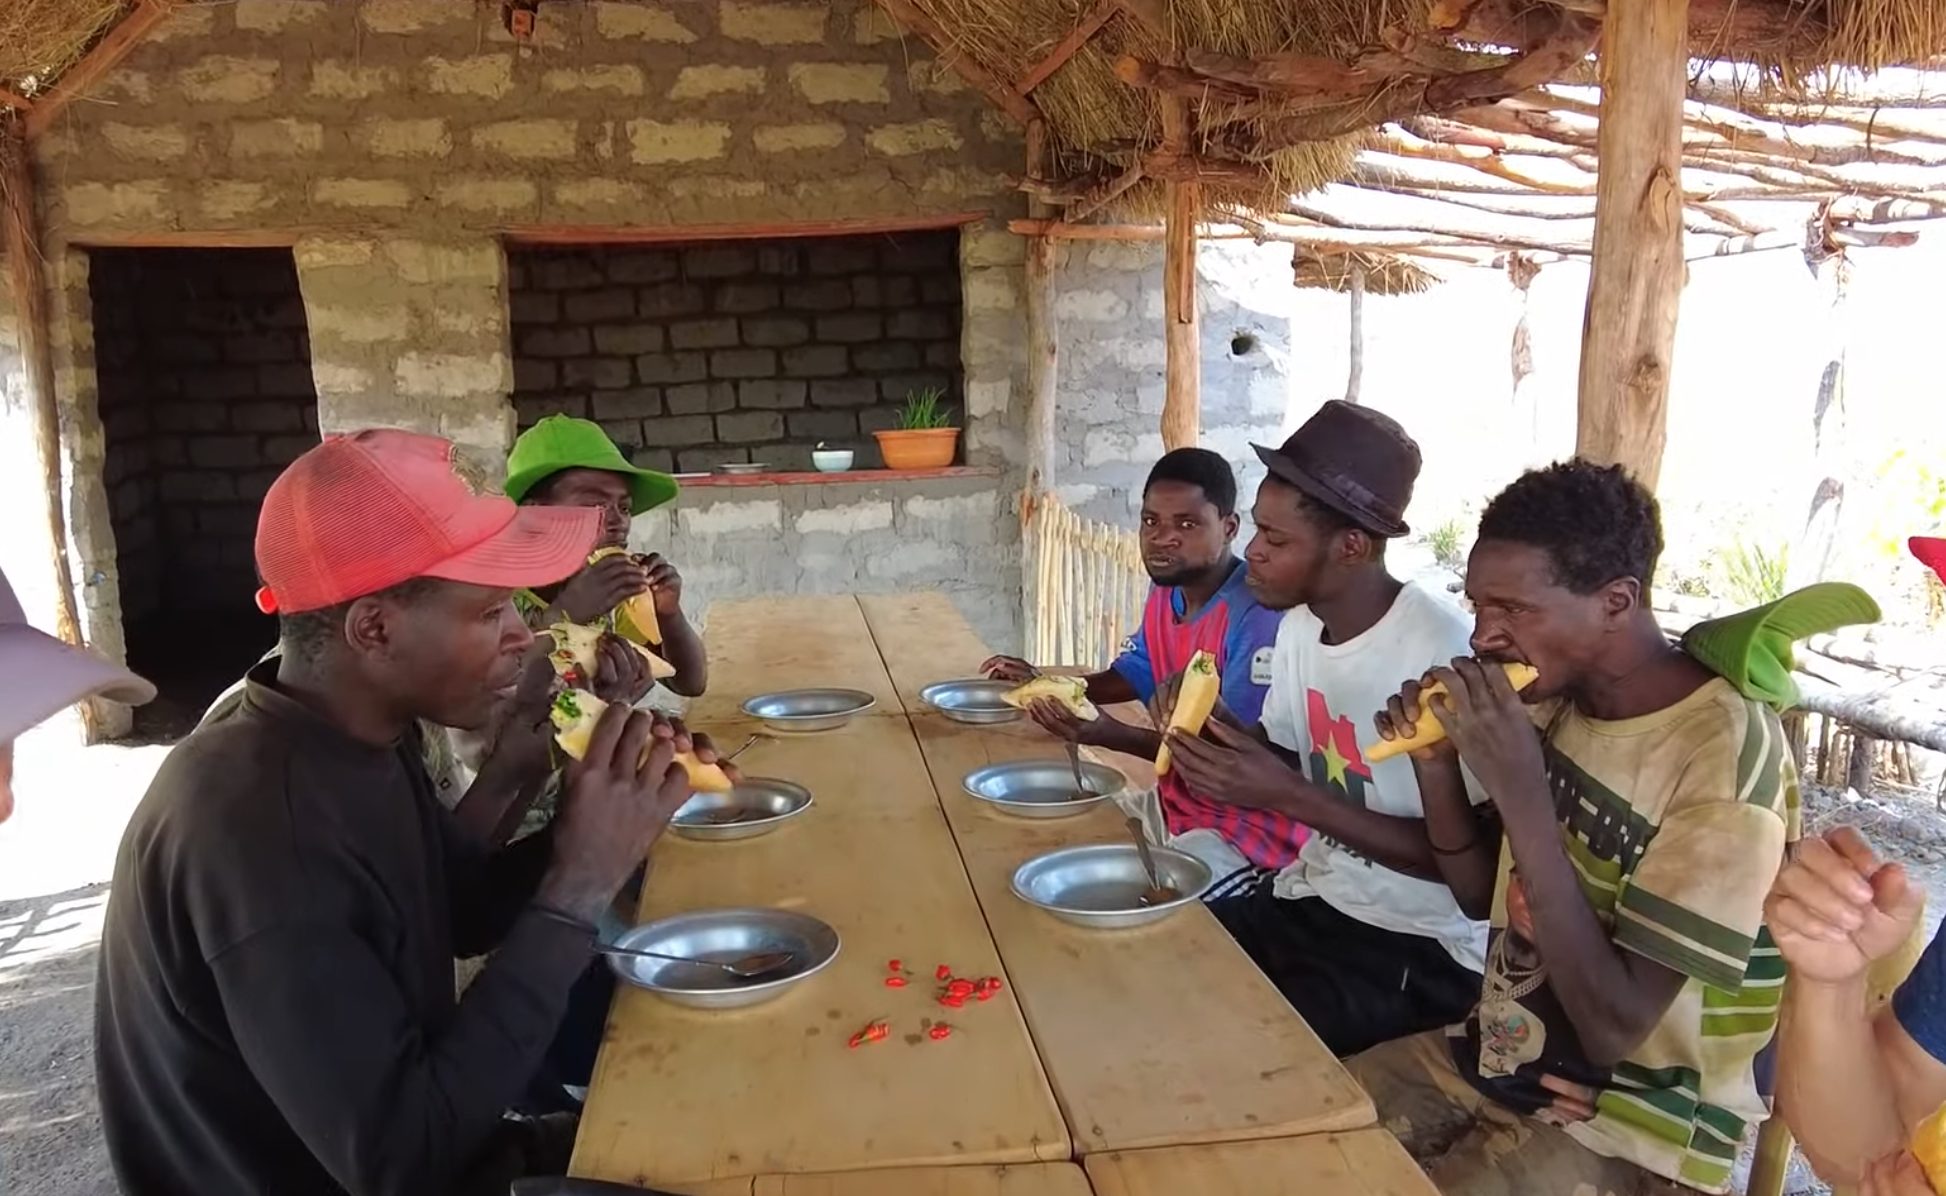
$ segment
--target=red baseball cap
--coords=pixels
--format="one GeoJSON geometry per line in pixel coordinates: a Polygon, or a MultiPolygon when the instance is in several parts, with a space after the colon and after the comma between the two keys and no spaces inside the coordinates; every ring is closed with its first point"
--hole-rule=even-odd
{"type": "Polygon", "coordinates": [[[1909,539],[1908,546],[1914,556],[1938,575],[1943,583],[1946,583],[1946,539],[1914,536],[1909,539]]]}
{"type": "Polygon", "coordinates": [[[328,437],[289,466],[268,489],[259,517],[254,553],[263,583],[256,602],[265,613],[298,613],[326,609],[422,576],[503,589],[544,585],[569,576],[584,564],[600,536],[602,513],[597,508],[519,507],[468,469],[453,443],[443,438],[393,429],[375,429],[328,437]]]}

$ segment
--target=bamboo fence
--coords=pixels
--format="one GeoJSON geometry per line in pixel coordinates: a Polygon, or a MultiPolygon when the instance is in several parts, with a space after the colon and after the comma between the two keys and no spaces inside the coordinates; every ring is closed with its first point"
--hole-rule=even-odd
{"type": "Polygon", "coordinates": [[[1119,653],[1122,642],[1138,627],[1151,583],[1143,567],[1137,533],[1083,518],[1046,494],[1039,501],[1030,534],[1033,548],[1034,610],[1027,657],[1040,665],[1102,669],[1119,653]]]}

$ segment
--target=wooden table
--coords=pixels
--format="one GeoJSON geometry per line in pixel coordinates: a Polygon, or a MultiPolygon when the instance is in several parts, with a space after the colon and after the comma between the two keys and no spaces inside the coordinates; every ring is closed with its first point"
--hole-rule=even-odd
{"type": "Polygon", "coordinates": [[[1440,1196],[1436,1189],[1392,1135],[1378,1128],[1351,1132],[1249,1142],[1091,1155],[1084,1165],[1096,1196],[1183,1196],[1187,1193],[1218,1193],[1237,1196],[1440,1196]]]}
{"type": "Polygon", "coordinates": [[[944,961],[965,975],[1004,975],[917,748],[902,719],[858,719],[841,731],[762,743],[747,756],[752,772],[790,777],[812,790],[815,806],[787,829],[746,841],[707,844],[667,837],[654,849],[640,914],[643,921],[696,909],[738,905],[802,909],[830,923],[844,940],[839,958],[825,973],[773,1002],[737,1011],[690,1010],[627,987],[617,995],[577,1140],[572,1174],[626,1182],[681,1183],[729,1176],[955,1163],[1000,1163],[1068,1159],[1071,1145],[1009,984],[999,997],[967,1011],[965,1034],[937,1042],[919,1034],[921,1019],[941,1012],[922,983],[898,992],[884,987],[887,960],[897,957],[927,970],[944,961]],[[889,1041],[853,1051],[845,1043],[856,1030],[883,1017],[899,1031],[889,1041]]]}
{"type": "Polygon", "coordinates": [[[1022,820],[995,811],[960,792],[957,779],[992,762],[1063,756],[1055,741],[1025,722],[978,728],[927,715],[913,721],[961,854],[1080,1153],[1352,1129],[1375,1123],[1370,1099],[1224,930],[1200,904],[1149,927],[1115,932],[1092,931],[1061,922],[1019,900],[1010,890],[1017,866],[1047,851],[1084,843],[1123,841],[1128,835],[1121,813],[1110,804],[1072,819],[1022,820]]]}
{"type": "MultiPolygon", "coordinates": [[[[1080,1196],[1078,1171],[1043,1163],[1086,1155],[1132,1195],[1172,1167],[1222,1168],[1254,1154],[1175,1155],[1248,1140],[1275,1164],[1285,1136],[1370,1127],[1375,1117],[1368,1098],[1203,908],[1189,909],[1151,928],[1103,934],[1062,924],[1011,895],[1011,872],[1029,857],[1065,844],[1118,839],[1123,825],[1111,810],[1051,822],[1008,819],[965,798],[960,778],[989,761],[1061,755],[1057,744],[1027,723],[971,728],[925,710],[916,693],[934,680],[972,675],[988,652],[943,595],[720,604],[710,613],[711,695],[691,719],[729,749],[753,727],[734,712],[753,693],[801,685],[847,685],[880,694],[882,713],[833,732],[761,742],[739,761],[751,774],[789,777],[811,788],[818,804],[794,825],[749,842],[706,844],[670,839],[655,848],[641,916],[743,904],[807,909],[839,929],[845,947],[831,970],[782,999],[741,1012],[689,1011],[631,989],[618,995],[577,1144],[573,1174],[667,1186],[702,1195],[788,1196],[1080,1196]],[[962,1031],[943,1043],[916,1035],[922,1018],[940,1012],[923,991],[886,989],[885,961],[896,956],[922,975],[941,962],[963,975],[1001,974],[1009,983],[999,999],[947,1015],[962,1031]],[[883,1016],[911,1029],[876,1047],[849,1052],[843,1041],[864,1023],[883,1016]]],[[[1324,1136],[1314,1166],[1357,1177],[1364,1136],[1324,1136]]],[[[1420,1196],[1424,1188],[1386,1182],[1352,1191],[1420,1196]]],[[[1116,759],[1137,783],[1149,783],[1141,763],[1116,759]]]]}
{"type": "Polygon", "coordinates": [[[705,693],[689,703],[687,718],[703,723],[741,717],[741,703],[761,694],[799,688],[846,686],[871,693],[879,704],[873,713],[896,715],[905,713],[856,598],[849,596],[802,596],[714,603],[708,612],[705,638],[709,656],[710,683],[705,693]]]}

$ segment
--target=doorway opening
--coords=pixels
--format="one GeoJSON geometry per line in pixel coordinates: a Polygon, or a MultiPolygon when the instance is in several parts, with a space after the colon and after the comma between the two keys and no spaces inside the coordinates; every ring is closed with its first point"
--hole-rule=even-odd
{"type": "Polygon", "coordinates": [[[319,441],[317,403],[305,314],[293,256],[288,249],[117,249],[90,251],[90,283],[101,416],[106,440],[105,472],[129,665],[158,684],[158,700],[135,711],[134,739],[170,741],[191,730],[209,704],[274,644],[277,624],[255,608],[254,528],[262,498],[282,468],[319,441]]]}

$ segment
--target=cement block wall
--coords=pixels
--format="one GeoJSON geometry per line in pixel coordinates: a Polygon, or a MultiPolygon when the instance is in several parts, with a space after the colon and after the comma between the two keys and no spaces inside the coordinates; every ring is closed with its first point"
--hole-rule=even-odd
{"type": "Polygon", "coordinates": [[[963,410],[959,373],[961,289],[957,232],[924,231],[892,235],[709,242],[671,247],[600,246],[515,251],[510,273],[517,422],[522,429],[557,411],[595,420],[641,465],[666,471],[707,472],[723,462],[762,463],[777,471],[809,470],[816,445],[853,449],[859,469],[881,465],[872,431],[895,426],[897,410],[911,391],[936,387],[956,413],[963,410]]]}
{"type": "Polygon", "coordinates": [[[215,608],[248,612],[256,581],[252,548],[260,500],[280,470],[319,440],[303,302],[293,259],[288,250],[96,250],[90,275],[101,413],[106,438],[105,477],[118,552],[123,615],[133,624],[163,611],[176,615],[215,608]]]}
{"type": "Polygon", "coordinates": [[[683,568],[686,606],[704,612],[713,599],[763,593],[878,593],[921,590],[945,592],[990,645],[1017,645],[1020,635],[1019,538],[1011,488],[997,476],[898,481],[778,486],[686,488],[679,503],[636,518],[631,543],[639,550],[665,552],[683,568]]]}
{"type": "MultiPolygon", "coordinates": [[[[963,459],[1003,474],[1019,462],[1020,244],[1003,226],[1025,208],[1007,176],[1021,160],[1022,133],[866,2],[543,3],[537,44],[517,48],[500,25],[498,7],[451,0],[242,0],[182,6],[36,145],[48,250],[69,518],[83,591],[83,633],[112,656],[122,655],[120,580],[108,496],[85,246],[167,237],[188,245],[237,235],[293,247],[309,328],[320,426],[326,431],[378,424],[436,430],[497,471],[516,427],[506,241],[540,228],[695,229],[697,240],[756,223],[777,228],[879,220],[957,228],[962,313],[957,350],[966,403],[963,459]]],[[[822,585],[818,570],[792,571],[789,539],[771,546],[781,563],[747,571],[754,585],[822,585]]],[[[912,584],[956,584],[959,579],[915,573],[912,584]]],[[[1018,598],[1017,570],[996,582],[1018,598]]]]}
{"type": "MultiPolygon", "coordinates": [[[[1162,247],[1157,243],[1069,242],[1057,256],[1060,285],[1055,304],[1060,343],[1056,474],[1062,499],[1088,517],[1133,527],[1148,470],[1163,451],[1159,425],[1165,392],[1165,346],[1159,332],[1163,318],[1162,247]]],[[[1239,242],[1204,242],[1198,252],[1198,289],[1202,363],[1202,444],[1225,455],[1239,475],[1241,505],[1246,512],[1264,471],[1250,443],[1280,443],[1291,403],[1294,315],[1301,299],[1291,282],[1290,247],[1239,242]]]]}

